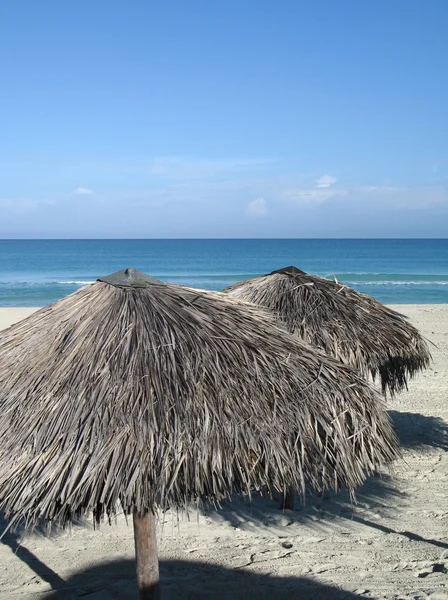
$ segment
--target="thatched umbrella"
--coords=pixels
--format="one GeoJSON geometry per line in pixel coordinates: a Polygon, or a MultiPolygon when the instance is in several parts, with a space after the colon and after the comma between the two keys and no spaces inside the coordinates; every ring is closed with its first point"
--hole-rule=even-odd
{"type": "MultiPolygon", "coordinates": [[[[375,380],[379,374],[383,394],[387,390],[392,394],[406,386],[407,377],[429,365],[430,355],[427,345],[417,329],[410,324],[403,315],[386,307],[376,300],[337,282],[308,274],[291,265],[266,275],[237,283],[222,291],[231,297],[240,298],[269,309],[288,330],[356,369],[364,376],[371,376],[375,380]]],[[[289,487],[282,502],[283,507],[292,509],[294,505],[294,491],[289,487]]]]}
{"type": "Polygon", "coordinates": [[[396,457],[396,443],[388,418],[375,391],[352,371],[284,332],[261,308],[218,294],[163,283],[129,268],[83,288],[0,333],[0,503],[8,518],[31,526],[40,520],[65,522],[92,511],[97,522],[120,506],[125,513],[133,514],[140,598],[158,598],[158,566],[154,515],[158,507],[185,507],[190,501],[218,501],[233,492],[246,493],[263,488],[284,490],[289,485],[303,493],[307,485],[319,489],[358,486],[371,471],[396,457]]]}
{"type": "Polygon", "coordinates": [[[290,332],[315,345],[349,365],[355,368],[365,376],[371,375],[374,380],[379,376],[383,393],[387,390],[392,394],[407,386],[407,379],[428,366],[431,357],[426,343],[416,328],[411,325],[403,315],[385,306],[376,300],[336,281],[310,275],[294,267],[290,266],[260,277],[237,283],[223,290],[229,296],[243,299],[270,309],[290,332]]]}

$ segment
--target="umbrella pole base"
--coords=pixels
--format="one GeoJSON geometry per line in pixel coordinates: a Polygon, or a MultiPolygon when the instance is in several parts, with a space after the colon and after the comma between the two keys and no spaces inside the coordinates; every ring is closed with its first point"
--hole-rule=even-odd
{"type": "Polygon", "coordinates": [[[140,516],[135,510],[133,516],[135,548],[136,560],[136,570],[138,593],[138,600],[160,600],[159,569],[156,530],[155,515],[151,513],[147,513],[140,516]]]}
{"type": "Polygon", "coordinates": [[[294,489],[290,486],[284,493],[281,503],[281,509],[289,510],[293,510],[294,508],[294,489]]]}

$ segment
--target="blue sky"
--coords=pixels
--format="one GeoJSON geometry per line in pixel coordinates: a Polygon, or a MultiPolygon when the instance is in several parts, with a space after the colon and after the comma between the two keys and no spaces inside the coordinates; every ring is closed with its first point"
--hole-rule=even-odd
{"type": "Polygon", "coordinates": [[[103,1],[17,0],[0,5],[1,110],[0,115],[0,237],[448,237],[448,40],[446,34],[447,0],[313,0],[251,0],[103,1]]]}

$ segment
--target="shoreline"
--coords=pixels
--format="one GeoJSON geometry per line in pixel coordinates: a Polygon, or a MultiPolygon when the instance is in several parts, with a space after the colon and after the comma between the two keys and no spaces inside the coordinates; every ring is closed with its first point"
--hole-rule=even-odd
{"type": "Polygon", "coordinates": [[[29,308],[21,307],[0,307],[0,330],[8,327],[15,323],[24,319],[29,316],[33,313],[40,309],[36,307],[27,307],[29,308]]]}
{"type": "MultiPolygon", "coordinates": [[[[0,307],[0,330],[8,327],[19,321],[24,319],[43,307],[0,307]]],[[[385,305],[407,316],[418,314],[420,312],[426,312],[431,310],[443,310],[444,308],[448,310],[448,303],[438,304],[427,303],[417,304],[406,304],[399,303],[395,304],[387,304],[385,305]]]]}

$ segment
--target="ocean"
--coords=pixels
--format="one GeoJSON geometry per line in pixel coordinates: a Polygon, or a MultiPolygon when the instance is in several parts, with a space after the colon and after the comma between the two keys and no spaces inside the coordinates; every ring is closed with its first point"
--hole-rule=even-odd
{"type": "Polygon", "coordinates": [[[194,287],[219,290],[233,283],[291,265],[313,274],[336,279],[385,303],[448,303],[448,239],[244,239],[114,240],[0,240],[0,307],[29,307],[42,306],[61,298],[101,276],[129,267],[134,267],[162,280],[194,287]]]}

